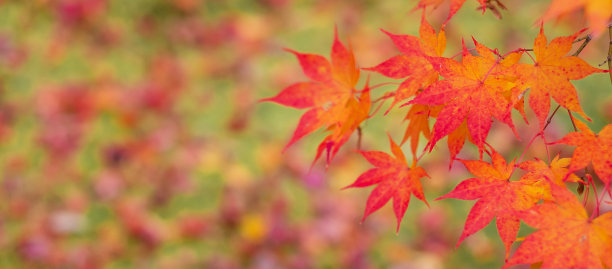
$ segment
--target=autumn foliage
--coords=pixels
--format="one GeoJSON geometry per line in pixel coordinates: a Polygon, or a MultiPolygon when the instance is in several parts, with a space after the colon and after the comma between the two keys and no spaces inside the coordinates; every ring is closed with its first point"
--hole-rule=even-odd
{"type": "MultiPolygon", "coordinates": [[[[449,193],[436,199],[476,200],[467,217],[458,245],[466,238],[482,229],[495,219],[497,229],[506,251],[506,267],[518,264],[533,264],[546,268],[612,268],[612,214],[600,212],[602,205],[608,203],[612,178],[612,124],[608,124],[599,131],[588,128],[589,117],[583,110],[572,81],[611,71],[593,66],[578,57],[592,39],[604,38],[612,16],[612,2],[608,0],[565,1],[553,0],[546,12],[533,22],[541,28],[532,44],[506,52],[489,48],[474,39],[470,41],[447,40],[444,29],[453,23],[452,17],[466,1],[450,0],[448,17],[437,31],[427,21],[427,10],[434,9],[445,1],[420,0],[415,9],[423,9],[418,36],[396,34],[383,30],[400,53],[372,67],[362,68],[367,77],[376,73],[397,81],[396,86],[378,85],[355,90],[360,72],[352,51],[340,42],[336,31],[330,61],[322,56],[286,50],[295,55],[309,81],[290,85],[274,97],[262,99],[299,109],[306,109],[287,147],[314,131],[323,128],[328,135],[317,148],[315,161],[325,152],[327,165],[354,132],[361,136],[360,126],[375,114],[386,100],[391,101],[387,113],[392,110],[404,111],[408,125],[402,139],[402,144],[409,142],[412,159],[408,159],[389,134],[392,155],[379,151],[357,151],[373,166],[346,188],[375,186],[367,199],[363,220],[391,200],[399,229],[412,195],[427,203],[421,181],[429,175],[421,164],[427,162],[428,153],[439,149],[439,141],[446,138],[450,165],[461,162],[474,177],[462,181],[449,193]],[[487,142],[494,120],[508,127],[519,140],[519,130],[532,129],[536,133],[523,148],[520,156],[502,156],[487,142]],[[587,22],[586,29],[561,37],[547,38],[544,29],[553,26],[550,21],[572,10],[583,10],[587,22]],[[557,141],[547,140],[547,127],[560,111],[566,111],[575,130],[557,141]],[[536,139],[545,144],[548,156],[525,160],[524,156],[536,139]],[[551,157],[548,146],[559,144],[571,146],[571,158],[551,157]],[[478,160],[459,159],[458,154],[471,144],[479,151],[478,160]],[[529,236],[517,238],[521,222],[536,229],[529,236]],[[462,49],[450,57],[445,46],[450,42],[461,42],[462,49]],[[577,199],[581,195],[588,200],[589,189],[593,190],[595,202],[592,209],[577,199]],[[578,196],[569,190],[569,181],[579,185],[578,196]],[[526,112],[527,107],[535,114],[536,121],[529,122],[526,112]],[[514,121],[512,113],[519,113],[524,120],[514,121]],[[381,89],[394,87],[390,92],[381,93],[381,89]],[[513,251],[513,245],[519,245],[518,250],[513,251]],[[381,98],[372,99],[371,94],[381,98]]],[[[498,15],[505,6],[499,1],[479,1],[482,12],[489,11],[498,15]]]]}

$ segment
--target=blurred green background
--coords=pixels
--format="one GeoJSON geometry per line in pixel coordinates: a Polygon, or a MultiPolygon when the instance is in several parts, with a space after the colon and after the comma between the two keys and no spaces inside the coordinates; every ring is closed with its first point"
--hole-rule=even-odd
{"type": "MultiPolygon", "coordinates": [[[[297,0],[116,0],[0,0],[0,268],[495,268],[504,263],[504,250],[493,224],[454,248],[473,201],[432,201],[469,176],[458,163],[449,171],[445,146],[424,158],[422,165],[432,177],[423,182],[430,208],[413,199],[398,234],[390,204],[360,223],[369,189],[339,190],[371,167],[355,152],[357,140],[354,136],[344,147],[327,170],[320,161],[308,172],[317,146],[325,135],[320,131],[281,153],[303,112],[270,103],[258,103],[257,99],[273,96],[292,83],[306,79],[293,55],[282,51],[282,47],[329,56],[335,25],[343,42],[351,44],[360,67],[371,67],[398,53],[381,29],[400,34],[417,34],[421,12],[411,12],[417,1],[331,0],[309,1],[297,0]]],[[[489,11],[481,15],[474,0],[468,1],[447,27],[448,45],[446,57],[459,51],[462,37],[470,45],[471,36],[487,46],[505,51],[531,47],[539,29],[533,25],[549,1],[508,0],[500,21],[489,11]]],[[[594,120],[590,126],[597,131],[612,117],[608,76],[597,75],[576,83],[585,111],[594,120]]],[[[403,135],[405,109],[395,109],[388,116],[376,115],[363,126],[362,149],[387,151],[387,132],[397,140],[403,135]]],[[[534,125],[519,124],[515,116],[523,142],[515,139],[509,129],[500,125],[488,138],[509,159],[519,155],[521,147],[537,131],[534,125]]],[[[591,43],[581,55],[594,66],[604,61],[607,41],[604,36],[591,43]]],[[[548,38],[572,34],[582,26],[566,21],[546,24],[548,38]]],[[[549,129],[551,139],[559,138],[570,130],[566,115],[561,115],[549,129]]],[[[427,17],[437,30],[446,17],[445,3],[427,17]]],[[[478,158],[473,146],[466,146],[461,158],[478,158]]],[[[533,145],[533,156],[545,157],[543,144],[533,145]]],[[[372,95],[379,97],[396,86],[377,88],[372,95]]],[[[391,81],[372,73],[372,84],[391,81]]],[[[361,88],[368,74],[362,72],[361,88]]]]}

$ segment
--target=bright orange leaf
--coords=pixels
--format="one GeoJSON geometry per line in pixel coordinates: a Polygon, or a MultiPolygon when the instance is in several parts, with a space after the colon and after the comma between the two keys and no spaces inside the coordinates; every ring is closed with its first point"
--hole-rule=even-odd
{"type": "Polygon", "coordinates": [[[344,188],[357,187],[367,187],[376,184],[378,184],[369,196],[362,221],[366,219],[368,215],[379,209],[393,198],[393,207],[397,221],[397,232],[399,228],[402,219],[409,204],[411,195],[413,195],[427,204],[421,185],[420,178],[429,177],[423,168],[416,166],[409,167],[406,159],[400,147],[389,137],[390,145],[393,156],[383,152],[377,151],[361,151],[360,153],[375,167],[360,175],[355,182],[344,188]]]}
{"type": "Polygon", "coordinates": [[[421,133],[428,141],[430,137],[429,117],[436,117],[440,110],[442,106],[432,106],[416,104],[411,106],[405,118],[408,123],[401,145],[410,139],[411,151],[415,159],[419,141],[421,133]]]}
{"type": "Polygon", "coordinates": [[[341,147],[350,137],[350,136],[360,125],[364,121],[369,117],[369,112],[371,107],[370,90],[367,83],[359,98],[348,98],[344,107],[337,106],[333,108],[339,111],[331,113],[336,115],[336,122],[330,125],[326,130],[332,132],[319,144],[315,161],[321,156],[324,151],[327,153],[326,160],[328,164],[341,147]]]}
{"type": "Polygon", "coordinates": [[[575,121],[576,125],[580,131],[570,133],[560,140],[553,143],[555,144],[559,143],[568,145],[577,146],[573,154],[569,168],[570,172],[586,167],[592,161],[595,172],[604,183],[609,184],[612,179],[612,124],[607,125],[597,134],[593,133],[585,124],[579,121],[575,121]]]}
{"type": "Polygon", "coordinates": [[[504,244],[508,256],[510,248],[516,237],[520,226],[519,220],[516,216],[517,212],[528,209],[536,204],[542,197],[542,188],[540,183],[529,180],[510,181],[509,179],[514,169],[514,161],[508,164],[501,155],[494,151],[491,157],[493,162],[489,163],[482,161],[471,161],[461,160],[467,169],[477,177],[462,181],[454,190],[436,200],[451,198],[467,200],[479,199],[470,211],[467,218],[463,232],[457,244],[458,245],[467,237],[485,227],[492,219],[496,218],[497,229],[504,244]]]}
{"type": "Polygon", "coordinates": [[[542,262],[541,269],[564,268],[603,268],[602,264],[612,269],[612,217],[612,212],[606,213],[594,219],[590,219],[582,205],[575,196],[563,187],[551,184],[555,202],[546,201],[520,214],[521,220],[538,230],[526,238],[513,256],[507,262],[504,268],[517,264],[530,264],[542,262]]]}
{"type": "Polygon", "coordinates": [[[538,159],[530,161],[525,161],[516,165],[527,172],[522,178],[534,180],[538,180],[551,181],[558,185],[563,186],[563,182],[577,182],[582,181],[577,176],[570,172],[568,168],[567,168],[570,164],[571,158],[559,158],[559,154],[551,161],[550,166],[543,161],[538,159]]]}
{"type": "Polygon", "coordinates": [[[583,9],[589,25],[594,35],[596,36],[602,33],[607,28],[612,16],[612,1],[608,0],[553,0],[546,13],[542,16],[541,20],[546,21],[576,10],[583,9]]]}
{"type": "Polygon", "coordinates": [[[300,109],[309,108],[301,118],[291,139],[285,149],[303,137],[322,127],[331,132],[319,146],[315,162],[322,154],[323,150],[327,150],[327,163],[331,160],[338,150],[348,139],[361,122],[367,118],[370,110],[370,101],[369,90],[367,86],[357,98],[357,92],[354,88],[359,78],[359,70],[356,66],[352,51],[346,48],[338,39],[336,31],[331,54],[331,63],[320,55],[300,53],[289,49],[286,50],[296,55],[305,74],[311,81],[298,83],[291,85],[274,97],[262,99],[262,101],[269,101],[300,109]]]}
{"type": "Polygon", "coordinates": [[[576,112],[586,119],[589,119],[583,112],[579,103],[575,87],[568,81],[581,79],[591,74],[599,72],[606,72],[606,70],[599,69],[592,67],[580,58],[573,56],[566,56],[572,47],[572,43],[581,32],[579,32],[571,36],[554,38],[547,46],[547,40],[542,27],[535,41],[533,51],[536,58],[535,64],[516,64],[520,80],[524,87],[530,87],[529,100],[529,105],[538,117],[541,127],[545,126],[544,125],[550,109],[550,96],[563,107],[576,112]]]}

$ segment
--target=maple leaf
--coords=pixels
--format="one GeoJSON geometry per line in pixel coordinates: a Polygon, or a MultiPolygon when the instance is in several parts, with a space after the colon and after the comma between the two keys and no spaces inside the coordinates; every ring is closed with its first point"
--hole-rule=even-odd
{"type": "Polygon", "coordinates": [[[318,147],[315,161],[322,155],[323,151],[327,151],[326,161],[328,164],[344,143],[349,139],[351,134],[358,128],[361,123],[369,117],[369,112],[371,107],[370,90],[367,81],[366,85],[358,99],[352,98],[348,99],[344,107],[334,107],[339,110],[337,113],[331,113],[336,115],[336,122],[328,127],[327,131],[333,132],[323,140],[318,147]]]}
{"type": "MultiPolygon", "coordinates": [[[[432,106],[417,104],[412,104],[405,118],[408,123],[401,145],[407,141],[410,140],[412,154],[416,159],[416,152],[420,138],[421,133],[428,141],[431,137],[431,133],[429,125],[429,118],[431,117],[436,118],[441,110],[442,106],[432,106]]],[[[465,122],[463,124],[448,135],[448,147],[451,160],[454,160],[456,156],[462,148],[466,139],[470,140],[469,134],[465,122]]]]}
{"type": "Polygon", "coordinates": [[[274,97],[261,99],[261,101],[271,101],[287,106],[300,109],[309,108],[302,116],[292,137],[284,149],[286,149],[303,137],[323,127],[330,133],[319,146],[315,161],[321,156],[323,150],[327,150],[327,164],[331,160],[338,150],[348,139],[361,122],[366,119],[370,109],[370,99],[368,86],[362,92],[357,98],[357,92],[354,88],[359,78],[359,70],[356,66],[352,51],[346,48],[338,39],[337,31],[335,31],[334,40],[331,53],[331,63],[321,55],[301,53],[290,49],[285,49],[296,56],[305,74],[312,81],[296,83],[286,88],[274,97]]]}
{"type": "Polygon", "coordinates": [[[602,268],[602,261],[608,268],[612,267],[612,216],[612,212],[606,213],[594,219],[589,218],[584,208],[575,196],[566,189],[555,184],[550,184],[556,202],[546,201],[520,214],[520,218],[527,224],[539,230],[527,237],[513,256],[507,262],[504,268],[517,264],[528,264],[542,262],[541,269],[554,268],[602,268]]]}
{"type": "Polygon", "coordinates": [[[541,19],[541,21],[547,21],[551,19],[579,9],[583,9],[589,25],[592,30],[594,36],[598,36],[600,34],[607,28],[612,16],[612,1],[608,0],[553,0],[549,7],[541,19]]]}
{"type": "Polygon", "coordinates": [[[421,133],[428,141],[430,137],[429,117],[436,117],[440,110],[442,106],[432,106],[416,104],[411,106],[404,120],[409,122],[407,127],[403,138],[401,144],[405,143],[406,141],[410,140],[411,150],[414,158],[416,159],[416,152],[421,133]]]}
{"type": "Polygon", "coordinates": [[[518,167],[528,172],[521,178],[536,180],[540,180],[545,179],[545,181],[551,181],[555,183],[560,186],[564,186],[562,182],[580,182],[581,180],[575,174],[571,173],[567,167],[570,163],[571,159],[569,158],[560,158],[558,154],[553,159],[549,165],[543,161],[538,159],[531,161],[527,161],[517,164],[517,168],[518,167]]]}
{"type": "Polygon", "coordinates": [[[551,144],[563,144],[577,146],[573,153],[569,168],[569,171],[572,172],[585,167],[592,161],[595,172],[604,183],[609,184],[612,179],[612,124],[606,125],[598,134],[594,134],[584,123],[577,121],[575,123],[580,132],[573,132],[568,134],[560,140],[551,144]]]}
{"type": "Polygon", "coordinates": [[[537,61],[533,64],[516,64],[522,86],[531,88],[529,95],[529,105],[538,117],[541,127],[543,127],[550,109],[550,96],[562,106],[572,111],[576,112],[586,119],[588,119],[580,106],[575,87],[568,81],[581,79],[591,74],[599,72],[606,72],[606,70],[594,68],[581,59],[575,56],[566,56],[572,47],[572,43],[581,32],[579,32],[571,36],[554,38],[548,45],[547,40],[542,27],[539,34],[535,39],[533,51],[537,61]]]}
{"type": "Polygon", "coordinates": [[[395,215],[397,219],[397,231],[399,231],[399,227],[410,201],[411,195],[413,195],[427,204],[421,185],[420,178],[429,177],[423,168],[414,165],[410,168],[400,147],[389,137],[390,146],[393,156],[380,151],[361,151],[362,156],[375,167],[367,171],[359,176],[354,183],[344,188],[357,187],[367,187],[378,183],[371,193],[366,204],[366,207],[362,221],[363,221],[372,213],[384,206],[393,197],[393,207],[395,215]]]}
{"type": "Polygon", "coordinates": [[[363,69],[377,72],[387,77],[397,79],[406,78],[400,85],[396,91],[394,100],[389,110],[397,103],[413,96],[419,89],[423,89],[438,80],[439,74],[428,61],[428,56],[441,56],[445,50],[446,44],[446,36],[443,28],[437,34],[432,26],[426,21],[423,13],[419,30],[419,37],[408,35],[398,35],[392,34],[383,30],[391,39],[402,55],[395,56],[374,67],[363,69]]]}
{"type": "Polygon", "coordinates": [[[432,64],[445,79],[436,82],[415,97],[409,104],[444,105],[437,118],[432,131],[432,135],[429,145],[431,150],[438,140],[450,134],[466,121],[471,140],[481,151],[491,126],[491,118],[493,117],[507,124],[514,130],[510,112],[515,103],[507,96],[517,96],[514,78],[504,62],[511,58],[514,62],[514,57],[501,61],[497,60],[495,55],[487,48],[474,40],[478,53],[483,56],[470,55],[464,45],[463,58],[461,63],[449,58],[433,57],[429,59],[432,64]]]}
{"type": "Polygon", "coordinates": [[[454,190],[436,200],[451,198],[467,200],[478,199],[470,211],[467,218],[463,232],[457,244],[458,245],[467,237],[485,227],[492,219],[496,218],[497,229],[504,244],[507,256],[519,230],[520,223],[516,213],[534,206],[542,197],[542,184],[529,180],[510,181],[509,179],[514,169],[514,161],[507,164],[503,157],[492,149],[491,162],[461,160],[468,170],[477,177],[465,180],[458,184],[454,190]]]}

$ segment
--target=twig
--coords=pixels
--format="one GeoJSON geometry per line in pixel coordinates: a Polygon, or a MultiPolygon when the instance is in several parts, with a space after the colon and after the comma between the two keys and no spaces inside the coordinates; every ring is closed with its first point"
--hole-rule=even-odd
{"type": "Polygon", "coordinates": [[[574,121],[574,119],[572,115],[570,110],[568,109],[567,108],[568,114],[569,116],[575,133],[576,132],[578,131],[576,125],[574,121]]]}
{"type": "Polygon", "coordinates": [[[580,39],[584,39],[584,41],[580,46],[578,49],[572,56],[578,56],[586,46],[591,40],[592,39],[590,35],[588,35],[580,39]]]}
{"type": "Polygon", "coordinates": [[[611,84],[612,82],[612,24],[611,22],[609,26],[608,26],[610,42],[609,40],[609,47],[607,59],[609,69],[609,73],[611,84]]]}
{"type": "Polygon", "coordinates": [[[578,38],[571,43],[577,43],[583,40],[587,39],[588,35],[580,38],[578,38]]]}
{"type": "Polygon", "coordinates": [[[357,150],[360,151],[361,149],[362,133],[362,129],[360,125],[357,129],[357,133],[358,137],[357,142],[357,150]]]}

